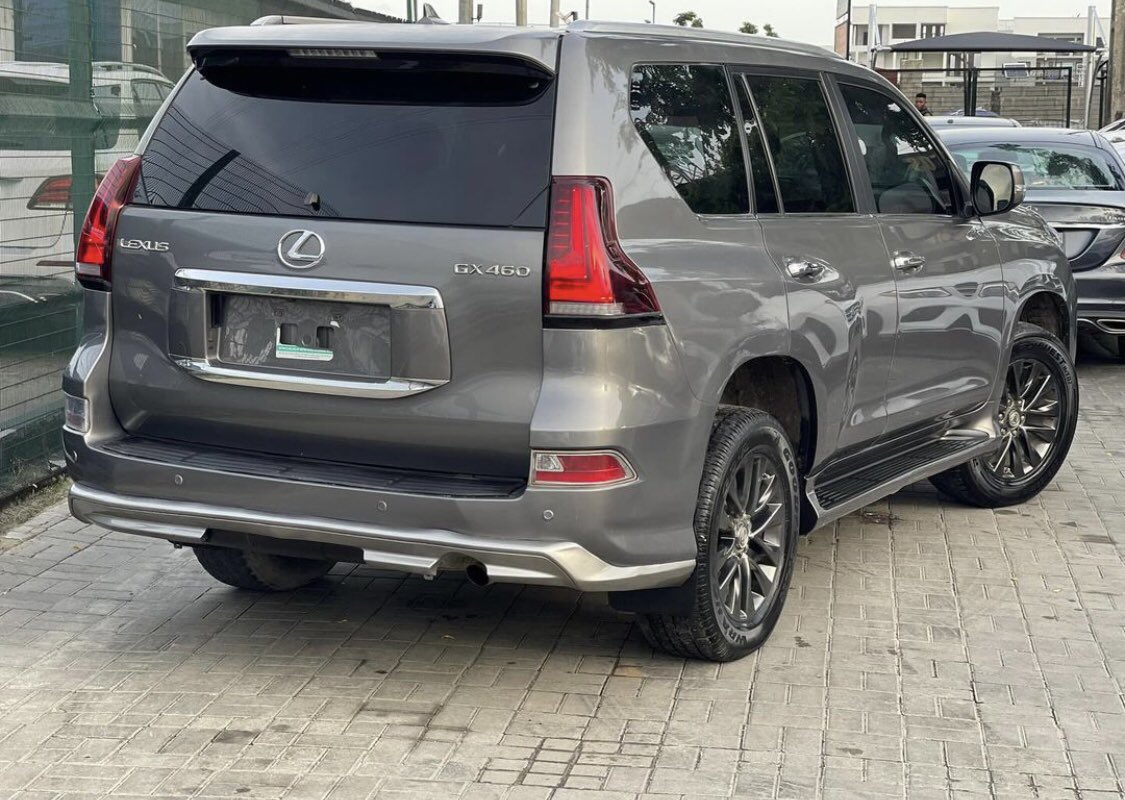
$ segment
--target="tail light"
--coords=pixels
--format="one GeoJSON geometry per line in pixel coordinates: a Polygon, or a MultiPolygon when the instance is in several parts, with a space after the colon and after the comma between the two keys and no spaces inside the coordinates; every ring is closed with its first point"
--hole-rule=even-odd
{"type": "Polygon", "coordinates": [[[38,187],[29,200],[26,207],[30,210],[63,210],[70,209],[72,205],[71,192],[71,175],[47,177],[38,187]]]}
{"type": "Polygon", "coordinates": [[[613,209],[611,184],[605,179],[597,177],[558,177],[553,180],[547,241],[545,303],[547,316],[556,318],[649,319],[660,314],[660,308],[649,281],[623,251],[617,238],[613,209]]]}
{"type": "Polygon", "coordinates": [[[129,202],[139,174],[140,156],[127,156],[114,163],[100,183],[88,210],[81,230],[76,255],[76,274],[78,281],[88,288],[105,289],[109,282],[114,233],[120,211],[129,202]]]}
{"type": "MultiPolygon", "coordinates": [[[[42,182],[29,200],[26,207],[30,210],[70,210],[72,206],[72,179],[70,175],[48,177],[42,182]]],[[[95,178],[96,185],[104,177],[98,174],[95,178]]]]}
{"type": "Polygon", "coordinates": [[[583,452],[553,452],[535,451],[532,455],[532,467],[531,484],[540,486],[597,487],[614,485],[631,482],[636,478],[635,472],[622,455],[611,451],[583,452]]]}

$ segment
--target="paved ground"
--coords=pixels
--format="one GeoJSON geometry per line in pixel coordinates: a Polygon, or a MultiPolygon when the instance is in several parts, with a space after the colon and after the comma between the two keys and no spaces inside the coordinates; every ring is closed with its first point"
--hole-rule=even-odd
{"type": "Polygon", "coordinates": [[[58,505],[9,535],[0,555],[0,798],[113,797],[350,798],[543,798],[591,800],[728,797],[1122,798],[1125,773],[1125,367],[1089,360],[1081,366],[1084,411],[1074,452],[1056,484],[1034,504],[995,513],[956,507],[919,488],[819,532],[802,545],[795,585],[778,631],[758,656],[722,667],[653,655],[627,617],[608,610],[602,598],[555,590],[475,587],[453,578],[427,583],[363,569],[343,570],[313,589],[268,598],[221,588],[206,577],[188,552],[80,525],[58,505]]]}

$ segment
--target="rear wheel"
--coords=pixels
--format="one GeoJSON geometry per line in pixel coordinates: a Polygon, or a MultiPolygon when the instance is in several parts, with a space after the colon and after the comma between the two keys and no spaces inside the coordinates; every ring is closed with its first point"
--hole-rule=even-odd
{"type": "Polygon", "coordinates": [[[967,504],[991,508],[1021,503],[1037,495],[1053,479],[1065,460],[1075,433],[1079,399],[1077,378],[1069,353],[1055,337],[1037,326],[1021,323],[1005,377],[1005,387],[997,418],[1001,436],[996,451],[933,477],[931,481],[945,494],[967,504]]]}
{"type": "Polygon", "coordinates": [[[292,557],[248,551],[232,548],[199,546],[194,548],[196,558],[206,571],[214,578],[233,587],[258,591],[285,591],[299,588],[323,576],[335,565],[334,561],[292,557]]]}
{"type": "Polygon", "coordinates": [[[759,411],[725,408],[720,411],[712,431],[695,514],[697,566],[689,583],[693,598],[690,614],[648,614],[641,617],[641,628],[652,645],[675,655],[727,662],[749,654],[765,642],[778,619],[790,583],[799,532],[796,465],[792,449],[781,426],[772,416],[759,411]]]}

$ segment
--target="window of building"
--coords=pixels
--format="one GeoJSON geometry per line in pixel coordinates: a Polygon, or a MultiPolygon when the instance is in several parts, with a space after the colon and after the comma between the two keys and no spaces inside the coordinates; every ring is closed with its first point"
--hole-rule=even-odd
{"type": "Polygon", "coordinates": [[[850,213],[855,207],[840,141],[820,83],[816,80],[747,75],[746,80],[760,115],[763,129],[772,156],[784,211],[791,213],[850,213]]]}
{"type": "Polygon", "coordinates": [[[847,109],[860,140],[870,182],[878,212],[890,214],[952,214],[954,210],[952,180],[949,170],[926,131],[893,97],[872,89],[846,85],[840,85],[847,109]]]}
{"type": "Polygon", "coordinates": [[[749,195],[742,149],[726,75],[722,67],[699,65],[640,65],[633,70],[630,101],[632,120],[642,139],[688,206],[697,214],[749,214],[749,195]]]}
{"type": "Polygon", "coordinates": [[[922,23],[920,27],[921,28],[919,38],[931,38],[944,36],[946,26],[942,23],[922,23]]]}
{"type": "Polygon", "coordinates": [[[912,39],[916,38],[916,34],[917,26],[913,23],[896,23],[891,26],[891,39],[912,39]]]}
{"type": "Polygon", "coordinates": [[[853,43],[858,46],[867,46],[869,43],[869,29],[867,25],[853,25],[854,34],[853,43]]]}

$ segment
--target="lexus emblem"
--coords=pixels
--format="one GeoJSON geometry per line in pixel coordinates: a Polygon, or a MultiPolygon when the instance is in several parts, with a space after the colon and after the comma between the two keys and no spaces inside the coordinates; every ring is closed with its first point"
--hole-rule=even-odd
{"type": "Polygon", "coordinates": [[[278,258],[284,265],[293,269],[309,269],[320,263],[325,253],[325,243],[321,236],[309,230],[297,229],[285,233],[278,242],[277,251],[278,258]]]}

